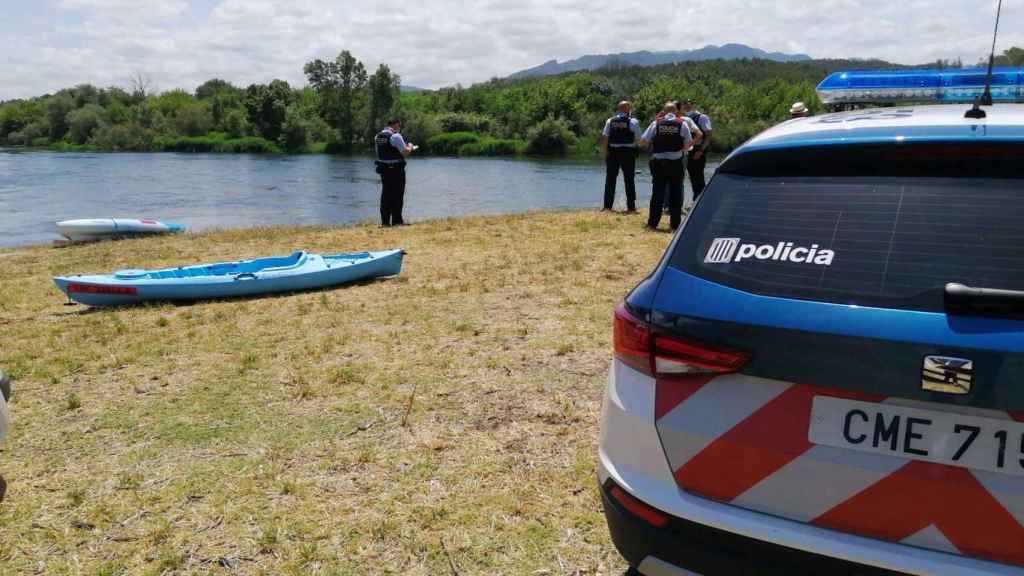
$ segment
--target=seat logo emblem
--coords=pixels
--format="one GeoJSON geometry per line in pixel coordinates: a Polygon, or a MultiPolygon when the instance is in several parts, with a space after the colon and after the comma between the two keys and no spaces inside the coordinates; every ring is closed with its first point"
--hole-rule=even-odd
{"type": "Polygon", "coordinates": [[[950,394],[963,395],[971,392],[974,378],[973,362],[967,359],[937,356],[926,356],[924,360],[922,379],[922,389],[929,391],[940,392],[950,394]]]}

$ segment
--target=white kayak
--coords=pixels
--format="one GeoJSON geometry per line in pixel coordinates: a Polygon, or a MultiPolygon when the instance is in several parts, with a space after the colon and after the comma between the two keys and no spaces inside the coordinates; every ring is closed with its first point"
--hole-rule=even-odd
{"type": "Polygon", "coordinates": [[[84,242],[149,235],[153,235],[177,233],[184,231],[185,227],[179,224],[163,222],[149,219],[106,218],[100,219],[81,219],[61,221],[56,224],[59,233],[72,242],[84,242]]]}

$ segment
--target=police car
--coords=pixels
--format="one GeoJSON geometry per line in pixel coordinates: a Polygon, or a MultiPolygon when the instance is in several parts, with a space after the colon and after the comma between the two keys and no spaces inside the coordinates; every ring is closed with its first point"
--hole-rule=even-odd
{"type": "MultiPolygon", "coordinates": [[[[654,272],[637,286],[614,312],[614,356],[602,412],[598,473],[606,516],[614,543],[633,569],[647,576],[769,574],[1024,574],[1024,106],[1002,102],[967,113],[974,98],[986,74],[973,71],[839,73],[823,82],[818,91],[823,102],[938,101],[939,105],[911,105],[855,110],[787,121],[753,138],[724,161],[654,272]]],[[[997,101],[1024,102],[1024,70],[1002,69],[993,74],[992,93],[997,101]]]]}

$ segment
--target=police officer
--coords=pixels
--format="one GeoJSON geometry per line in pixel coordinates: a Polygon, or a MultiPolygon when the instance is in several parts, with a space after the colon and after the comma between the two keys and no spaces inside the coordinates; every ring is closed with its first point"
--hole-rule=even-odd
{"type": "Polygon", "coordinates": [[[671,230],[677,229],[681,222],[683,175],[683,158],[686,150],[692,146],[692,136],[686,123],[677,115],[678,109],[674,103],[665,103],[662,116],[651,123],[641,137],[641,143],[653,151],[650,166],[653,179],[651,200],[647,228],[656,229],[661,219],[663,205],[668,195],[671,230]]]}
{"type": "Polygon", "coordinates": [[[627,203],[627,212],[636,212],[635,167],[638,152],[636,142],[640,134],[639,121],[630,117],[631,102],[623,101],[618,104],[616,115],[606,121],[602,134],[601,142],[606,161],[606,178],[604,196],[604,210],[609,211],[613,208],[618,172],[622,169],[627,203]]]}
{"type": "Polygon", "coordinates": [[[389,121],[387,126],[375,136],[375,144],[377,157],[376,164],[376,171],[381,175],[382,189],[380,208],[382,226],[395,226],[404,224],[402,213],[406,183],[406,174],[405,170],[406,158],[413,152],[416,147],[410,143],[406,143],[400,133],[401,127],[401,119],[395,118],[389,121]]]}
{"type": "Polygon", "coordinates": [[[703,134],[703,139],[688,156],[686,169],[689,173],[694,203],[706,187],[704,172],[707,160],[706,153],[711,143],[712,137],[712,127],[710,118],[696,109],[695,101],[688,99],[683,102],[683,113],[695,123],[703,134]]]}

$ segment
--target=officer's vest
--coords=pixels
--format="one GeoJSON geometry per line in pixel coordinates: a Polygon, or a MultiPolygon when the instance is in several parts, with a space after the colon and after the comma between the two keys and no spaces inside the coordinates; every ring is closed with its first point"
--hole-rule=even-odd
{"type": "Polygon", "coordinates": [[[391,144],[391,138],[394,133],[389,130],[383,130],[375,136],[375,142],[377,157],[379,161],[391,163],[404,160],[404,157],[400,151],[391,144]]]}
{"type": "Polygon", "coordinates": [[[623,114],[619,114],[609,119],[609,133],[608,140],[609,144],[620,145],[631,145],[635,144],[635,134],[632,129],[630,116],[623,114]]]}
{"type": "Polygon", "coordinates": [[[693,112],[685,113],[686,117],[690,118],[699,129],[700,127],[699,119],[704,115],[697,111],[691,111],[693,112]]]}
{"type": "Polygon", "coordinates": [[[657,123],[656,128],[656,134],[653,141],[653,152],[658,153],[675,152],[682,151],[685,147],[685,139],[682,134],[683,126],[683,122],[678,118],[671,120],[662,120],[657,123]]]}

